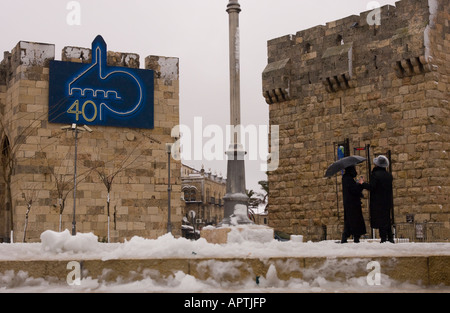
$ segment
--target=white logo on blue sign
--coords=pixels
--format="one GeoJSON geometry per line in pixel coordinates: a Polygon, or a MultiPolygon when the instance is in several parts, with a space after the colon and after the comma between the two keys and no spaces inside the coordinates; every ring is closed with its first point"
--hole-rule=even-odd
{"type": "Polygon", "coordinates": [[[107,53],[106,44],[101,36],[97,36],[92,44],[92,64],[83,64],[71,62],[51,61],[50,66],[49,91],[49,121],[56,123],[71,123],[108,126],[116,126],[138,128],[153,128],[154,122],[153,110],[154,102],[154,92],[153,71],[107,65],[107,53]]]}

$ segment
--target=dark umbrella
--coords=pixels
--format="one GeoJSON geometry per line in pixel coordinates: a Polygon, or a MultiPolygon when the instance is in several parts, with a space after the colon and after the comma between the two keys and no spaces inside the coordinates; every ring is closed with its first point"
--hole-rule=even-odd
{"type": "Polygon", "coordinates": [[[350,166],[353,166],[360,163],[365,162],[366,158],[359,156],[354,156],[356,155],[352,156],[345,157],[335,162],[329,166],[324,176],[325,177],[330,177],[334,175],[336,173],[350,166]]]}

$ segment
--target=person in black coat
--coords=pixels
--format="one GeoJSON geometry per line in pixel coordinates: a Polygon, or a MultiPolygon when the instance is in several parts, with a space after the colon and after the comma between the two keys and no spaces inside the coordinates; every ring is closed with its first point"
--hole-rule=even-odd
{"type": "Polygon", "coordinates": [[[389,241],[394,243],[390,216],[393,200],[393,193],[392,188],[393,178],[391,174],[385,170],[390,165],[388,160],[385,156],[381,155],[373,160],[375,166],[370,177],[370,184],[364,182],[362,186],[370,191],[370,203],[369,207],[370,213],[370,219],[371,227],[379,229],[381,242],[389,241]]]}
{"type": "Polygon", "coordinates": [[[361,202],[363,186],[354,180],[357,175],[356,167],[352,166],[346,168],[343,176],[342,177],[343,194],[344,214],[344,231],[343,231],[341,243],[346,243],[348,237],[353,236],[355,244],[358,243],[360,236],[366,233],[366,227],[362,213],[361,202]]]}

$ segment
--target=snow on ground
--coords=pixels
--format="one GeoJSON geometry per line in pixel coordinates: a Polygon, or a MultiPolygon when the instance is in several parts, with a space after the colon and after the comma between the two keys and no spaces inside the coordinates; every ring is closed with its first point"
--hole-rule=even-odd
{"type": "Polygon", "coordinates": [[[445,255],[450,255],[450,243],[401,243],[397,244],[373,242],[362,242],[358,244],[351,243],[347,244],[338,244],[334,241],[308,242],[288,241],[282,242],[275,240],[268,242],[242,241],[220,245],[208,243],[204,238],[194,241],[183,238],[174,238],[170,233],[155,239],[147,239],[140,237],[134,237],[122,243],[100,243],[95,235],[91,233],[85,234],[79,233],[74,237],[70,235],[69,230],[60,233],[48,231],[41,234],[41,243],[28,243],[0,244],[0,260],[60,260],[85,259],[100,259],[104,260],[115,259],[144,258],[205,258],[209,257],[224,258],[234,257],[238,258],[247,257],[258,258],[281,257],[351,257],[400,256],[445,255]]]}
{"type": "Polygon", "coordinates": [[[81,279],[80,284],[71,286],[59,281],[28,277],[27,273],[21,271],[17,273],[9,271],[0,275],[0,293],[112,293],[136,293],[150,292],[157,293],[161,292],[168,293],[316,293],[343,293],[347,292],[370,293],[384,293],[388,292],[405,293],[450,293],[450,286],[435,286],[429,287],[407,283],[399,283],[385,275],[381,274],[381,285],[367,285],[366,277],[356,277],[341,281],[330,281],[319,275],[311,282],[296,278],[292,278],[288,280],[280,280],[274,267],[272,265],[264,277],[260,277],[258,283],[254,280],[249,278],[238,283],[209,279],[201,280],[180,271],[166,277],[155,277],[149,273],[141,280],[118,280],[114,282],[107,282],[89,277],[81,279]]]}
{"type": "MultiPolygon", "coordinates": [[[[28,243],[0,244],[0,260],[41,260],[124,259],[155,258],[257,258],[266,259],[272,257],[361,257],[443,255],[450,255],[450,243],[401,243],[397,244],[373,242],[338,244],[334,241],[310,242],[287,241],[281,242],[274,240],[267,242],[242,241],[220,245],[207,243],[205,239],[194,241],[183,238],[174,238],[170,233],[155,239],[146,239],[139,237],[134,237],[122,243],[100,243],[94,234],[77,234],[74,238],[67,230],[60,233],[47,231],[42,234],[40,243],[28,243]]],[[[340,281],[329,281],[318,272],[304,274],[309,276],[308,280],[293,278],[286,280],[279,280],[275,267],[271,266],[265,276],[256,279],[250,279],[234,282],[218,279],[200,280],[190,275],[180,272],[164,277],[154,270],[144,270],[142,279],[131,281],[119,280],[115,282],[107,282],[101,279],[83,278],[80,285],[70,286],[55,280],[30,277],[25,271],[0,273],[0,292],[190,292],[343,292],[450,292],[450,286],[427,287],[397,282],[382,274],[382,285],[369,286],[365,277],[349,277],[340,281]]],[[[217,267],[223,266],[224,262],[217,261],[217,267]]],[[[219,276],[223,268],[218,269],[219,276]]],[[[333,266],[329,266],[328,270],[332,270],[333,266]]]]}

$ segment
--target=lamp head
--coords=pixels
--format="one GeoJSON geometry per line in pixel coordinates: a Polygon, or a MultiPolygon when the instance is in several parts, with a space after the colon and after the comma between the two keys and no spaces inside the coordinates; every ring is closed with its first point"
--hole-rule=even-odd
{"type": "Polygon", "coordinates": [[[166,153],[170,154],[172,150],[172,145],[174,144],[170,143],[166,143],[166,153]]]}
{"type": "Polygon", "coordinates": [[[86,125],[82,126],[84,127],[84,129],[90,133],[93,131],[91,128],[86,125]]]}

